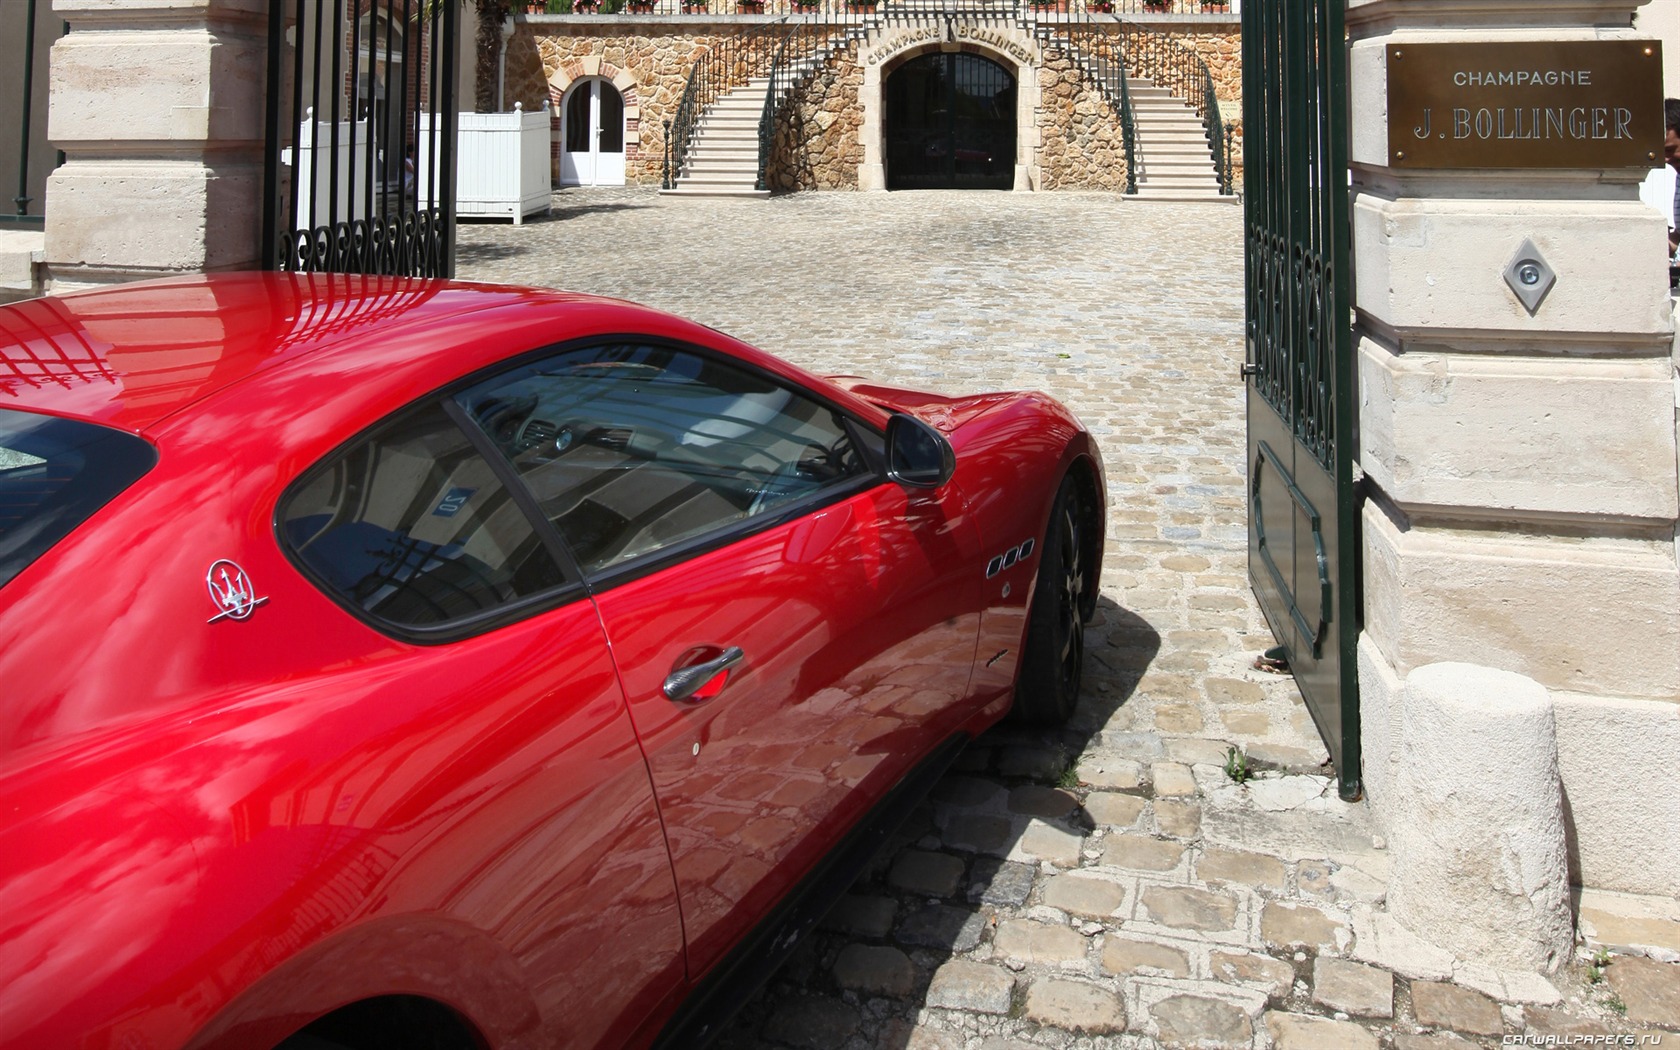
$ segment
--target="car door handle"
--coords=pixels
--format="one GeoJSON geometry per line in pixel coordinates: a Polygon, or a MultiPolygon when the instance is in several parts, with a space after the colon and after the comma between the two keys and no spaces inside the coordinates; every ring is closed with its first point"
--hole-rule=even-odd
{"type": "Polygon", "coordinates": [[[663,691],[667,698],[674,702],[700,703],[715,697],[727,682],[728,672],[745,658],[742,648],[732,646],[725,649],[718,656],[703,662],[679,667],[669,674],[663,684],[663,691]]]}

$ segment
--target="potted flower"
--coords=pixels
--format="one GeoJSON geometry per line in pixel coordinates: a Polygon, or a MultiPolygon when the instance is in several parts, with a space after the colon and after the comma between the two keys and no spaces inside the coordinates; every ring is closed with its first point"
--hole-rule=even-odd
{"type": "Polygon", "coordinates": [[[1087,0],[1086,5],[1087,11],[1094,13],[1113,13],[1114,7],[1112,0],[1087,0]]]}
{"type": "Polygon", "coordinates": [[[572,13],[577,14],[596,14],[599,10],[599,0],[573,0],[572,5],[572,13]]]}
{"type": "Polygon", "coordinates": [[[525,4],[525,11],[527,15],[543,14],[547,12],[547,4],[546,0],[528,0],[525,4]]]}
{"type": "Polygon", "coordinates": [[[709,12],[708,0],[681,0],[680,10],[685,14],[705,14],[709,12]]]}
{"type": "Polygon", "coordinates": [[[1204,13],[1213,13],[1228,12],[1230,9],[1229,0],[1200,0],[1201,4],[1201,8],[1204,13]]]}
{"type": "Polygon", "coordinates": [[[765,4],[764,0],[737,0],[737,13],[744,14],[762,14],[765,9],[765,4]]]}
{"type": "Polygon", "coordinates": [[[1029,0],[1029,6],[1036,11],[1067,11],[1067,0],[1029,0]]]}
{"type": "Polygon", "coordinates": [[[1145,11],[1154,12],[1167,12],[1170,8],[1170,0],[1144,0],[1143,6],[1145,11]]]}
{"type": "Polygon", "coordinates": [[[653,14],[655,7],[655,0],[627,0],[626,9],[632,13],[643,14],[653,14]]]}
{"type": "Polygon", "coordinates": [[[792,9],[798,13],[814,13],[820,11],[821,7],[821,0],[792,0],[792,9]]]}
{"type": "Polygon", "coordinates": [[[847,11],[853,13],[871,13],[875,11],[877,6],[877,0],[847,0],[846,7],[847,11]]]}

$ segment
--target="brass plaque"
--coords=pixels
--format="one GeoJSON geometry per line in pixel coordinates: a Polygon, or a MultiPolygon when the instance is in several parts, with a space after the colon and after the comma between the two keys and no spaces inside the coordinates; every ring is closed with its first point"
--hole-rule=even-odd
{"type": "Polygon", "coordinates": [[[1664,127],[1661,42],[1620,40],[1390,44],[1387,55],[1389,166],[1397,168],[1480,169],[1656,167],[1663,162],[1664,127]]]}

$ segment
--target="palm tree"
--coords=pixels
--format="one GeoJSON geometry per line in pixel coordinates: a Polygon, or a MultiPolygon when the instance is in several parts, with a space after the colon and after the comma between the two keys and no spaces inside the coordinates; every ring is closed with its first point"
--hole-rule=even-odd
{"type": "Polygon", "coordinates": [[[491,112],[498,108],[498,100],[493,98],[498,56],[501,45],[500,30],[503,20],[510,14],[511,0],[466,0],[475,6],[478,17],[476,44],[476,96],[473,106],[480,112],[491,112]]]}

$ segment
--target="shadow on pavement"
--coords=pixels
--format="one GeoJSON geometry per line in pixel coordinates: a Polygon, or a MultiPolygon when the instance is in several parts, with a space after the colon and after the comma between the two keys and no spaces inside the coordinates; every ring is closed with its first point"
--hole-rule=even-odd
{"type": "MultiPolygon", "coordinates": [[[[1078,867],[1085,836],[1099,824],[1071,790],[1077,761],[1130,698],[1161,645],[1160,634],[1140,617],[1103,596],[1087,632],[1087,657],[1079,704],[1068,725],[1052,730],[1001,724],[976,739],[801,948],[717,1039],[718,1050],[795,1047],[807,1050],[836,1050],[861,1044],[888,1050],[908,1050],[919,1013],[926,1008],[1018,1017],[1028,983],[1010,971],[1009,957],[1028,958],[1038,923],[999,922],[999,911],[1023,912],[1046,860],[1062,872],[1078,867]]],[[[1135,795],[1140,810],[1148,796],[1135,795]]]]}

